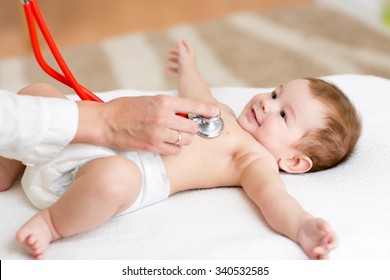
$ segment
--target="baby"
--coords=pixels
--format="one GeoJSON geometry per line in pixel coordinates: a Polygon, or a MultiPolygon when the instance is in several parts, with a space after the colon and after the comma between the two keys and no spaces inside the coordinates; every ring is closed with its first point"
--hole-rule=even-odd
{"type": "MultiPolygon", "coordinates": [[[[224,124],[222,135],[212,139],[195,137],[191,145],[183,147],[179,156],[164,156],[147,152],[123,152],[87,145],[71,145],[65,149],[60,157],[45,164],[27,167],[22,179],[22,185],[27,195],[34,205],[43,209],[23,225],[16,234],[17,240],[24,245],[28,252],[37,259],[42,259],[49,244],[55,240],[91,230],[101,225],[113,216],[125,214],[165,199],[175,193],[192,189],[203,189],[224,186],[241,186],[250,199],[255,203],[270,226],[279,233],[298,243],[310,259],[324,259],[338,244],[336,234],[325,219],[314,217],[303,209],[297,201],[288,194],[279,174],[280,170],[290,173],[301,173],[329,168],[345,160],[351,153],[359,137],[361,124],[355,109],[348,99],[338,88],[322,80],[309,78],[289,81],[269,93],[255,95],[237,118],[229,107],[218,102],[212,95],[209,88],[200,76],[196,67],[195,54],[191,46],[183,40],[178,40],[176,49],[170,52],[169,61],[173,63],[168,69],[178,74],[178,91],[180,96],[215,104],[219,107],[224,124]]],[[[43,90],[57,96],[61,94],[55,89],[42,84],[28,88],[24,92],[37,95],[43,90]]],[[[177,137],[171,141],[177,145],[186,140],[178,130],[177,137]]]]}

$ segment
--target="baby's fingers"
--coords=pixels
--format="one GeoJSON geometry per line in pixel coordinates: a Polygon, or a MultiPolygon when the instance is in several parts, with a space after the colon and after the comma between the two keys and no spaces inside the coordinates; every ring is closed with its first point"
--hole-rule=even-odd
{"type": "Polygon", "coordinates": [[[328,257],[328,252],[330,252],[323,247],[315,247],[309,255],[309,258],[315,260],[320,260],[327,259],[328,257]]]}

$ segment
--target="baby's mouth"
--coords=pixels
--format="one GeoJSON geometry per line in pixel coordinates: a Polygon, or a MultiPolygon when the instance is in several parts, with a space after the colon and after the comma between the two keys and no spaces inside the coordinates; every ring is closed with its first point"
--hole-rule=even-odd
{"type": "Polygon", "coordinates": [[[258,123],[259,127],[261,127],[261,125],[257,117],[256,113],[254,109],[252,109],[252,111],[251,111],[253,116],[257,123],[258,123]]]}

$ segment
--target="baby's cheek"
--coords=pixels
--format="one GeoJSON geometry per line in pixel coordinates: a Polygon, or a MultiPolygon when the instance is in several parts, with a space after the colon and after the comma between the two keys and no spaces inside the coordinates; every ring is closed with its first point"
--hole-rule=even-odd
{"type": "Polygon", "coordinates": [[[274,126],[270,125],[265,125],[267,126],[262,126],[259,130],[259,139],[258,139],[261,144],[267,148],[270,148],[276,146],[279,141],[281,137],[280,133],[279,132],[274,126]]]}
{"type": "Polygon", "coordinates": [[[273,125],[268,124],[266,125],[261,126],[261,130],[262,130],[263,137],[271,138],[275,138],[277,133],[277,131],[273,125]]]}

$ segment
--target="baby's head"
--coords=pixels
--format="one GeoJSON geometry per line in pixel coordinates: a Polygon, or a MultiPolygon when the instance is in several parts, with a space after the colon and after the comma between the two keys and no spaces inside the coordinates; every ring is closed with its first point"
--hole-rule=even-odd
{"type": "Polygon", "coordinates": [[[313,163],[312,167],[309,171],[315,171],[327,169],[336,165],[342,162],[350,156],[354,149],[361,133],[362,123],[354,106],[348,98],[339,88],[332,84],[323,80],[314,78],[306,78],[309,82],[310,91],[314,98],[324,104],[327,109],[325,120],[325,125],[313,130],[309,131],[295,144],[295,148],[301,151],[311,159],[313,163]]]}
{"type": "Polygon", "coordinates": [[[311,78],[293,80],[277,88],[270,93],[256,95],[251,100],[237,119],[240,126],[254,137],[266,148],[271,152],[277,161],[280,169],[290,173],[298,173],[322,170],[332,167],[345,160],[353,151],[361,132],[361,122],[353,105],[345,95],[335,85],[319,79],[311,78]]]}

